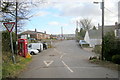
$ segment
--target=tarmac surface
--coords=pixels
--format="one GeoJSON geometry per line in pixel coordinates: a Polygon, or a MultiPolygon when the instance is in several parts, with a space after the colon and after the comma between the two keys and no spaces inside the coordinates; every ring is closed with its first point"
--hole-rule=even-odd
{"type": "Polygon", "coordinates": [[[95,54],[92,52],[87,51],[80,48],[77,42],[73,40],[68,40],[64,41],[61,41],[54,44],[55,48],[50,48],[46,50],[45,50],[37,55],[34,55],[32,61],[28,66],[26,70],[19,75],[18,78],[118,78],[118,71],[109,69],[101,66],[99,65],[93,64],[89,62],[89,58],[90,56],[94,56],[95,54]]]}

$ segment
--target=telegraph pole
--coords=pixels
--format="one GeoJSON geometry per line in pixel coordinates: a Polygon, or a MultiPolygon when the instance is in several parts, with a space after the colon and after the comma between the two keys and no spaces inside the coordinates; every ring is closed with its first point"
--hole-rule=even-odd
{"type": "Polygon", "coordinates": [[[101,60],[104,60],[104,0],[101,1],[103,2],[93,2],[96,4],[101,3],[102,9],[102,30],[101,28],[102,32],[102,47],[101,51],[102,49],[101,54],[101,60]]]}
{"type": "Polygon", "coordinates": [[[103,58],[104,50],[104,0],[102,0],[102,51],[101,58],[103,61],[104,56],[103,58]]]}
{"type": "Polygon", "coordinates": [[[63,27],[61,27],[61,41],[63,37],[63,27]]]}
{"type": "Polygon", "coordinates": [[[15,52],[17,55],[17,38],[18,40],[17,31],[17,21],[18,23],[17,18],[18,14],[17,10],[18,8],[18,4],[17,0],[16,1],[16,17],[15,24],[16,22],[15,27],[16,40],[16,47],[15,52]]]}

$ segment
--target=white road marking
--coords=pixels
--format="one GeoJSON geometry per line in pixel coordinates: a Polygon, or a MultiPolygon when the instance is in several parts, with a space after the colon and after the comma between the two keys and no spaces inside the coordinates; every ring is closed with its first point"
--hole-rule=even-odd
{"type": "Polygon", "coordinates": [[[61,55],[60,58],[60,59],[64,58],[62,57],[67,53],[65,53],[61,55]]]}
{"type": "Polygon", "coordinates": [[[57,53],[62,54],[62,52],[57,50],[57,49],[54,48],[54,49],[57,53]]]}
{"type": "Polygon", "coordinates": [[[42,61],[44,62],[46,66],[48,66],[54,62],[52,61],[42,61]]]}
{"type": "Polygon", "coordinates": [[[60,58],[61,60],[64,55],[61,55],[60,58]]]}
{"type": "Polygon", "coordinates": [[[73,72],[72,68],[71,70],[70,67],[67,66],[63,60],[62,62],[67,68],[70,72],[73,72]]]}
{"type": "Polygon", "coordinates": [[[61,53],[59,51],[54,48],[54,49],[57,53],[61,53]]]}
{"type": "Polygon", "coordinates": [[[61,60],[66,53],[64,53],[60,51],[58,51],[58,50],[54,48],[54,49],[57,53],[62,54],[60,57],[61,60]]]}

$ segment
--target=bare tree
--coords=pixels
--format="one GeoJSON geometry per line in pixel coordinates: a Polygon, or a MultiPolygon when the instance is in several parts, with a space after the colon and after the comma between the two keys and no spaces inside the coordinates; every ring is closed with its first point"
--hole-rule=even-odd
{"type": "Polygon", "coordinates": [[[79,21],[81,22],[80,23],[82,27],[84,30],[88,30],[92,27],[91,20],[87,19],[83,19],[79,21]]]}
{"type": "MultiPolygon", "coordinates": [[[[29,20],[29,18],[33,17],[33,14],[31,14],[31,10],[33,7],[37,7],[39,5],[44,3],[43,0],[37,0],[39,1],[35,3],[34,1],[34,3],[31,1],[27,2],[29,1],[26,1],[22,2],[18,1],[18,7],[17,5],[18,9],[17,7],[18,14],[17,17],[19,27],[18,25],[19,28],[20,26],[20,30],[25,23],[25,20],[29,20]],[[24,19],[24,24],[23,22],[24,19]]],[[[0,15],[2,18],[1,17],[0,22],[6,22],[15,21],[16,16],[15,12],[16,14],[16,2],[12,1],[11,2],[8,0],[1,0],[0,3],[0,15]]]]}

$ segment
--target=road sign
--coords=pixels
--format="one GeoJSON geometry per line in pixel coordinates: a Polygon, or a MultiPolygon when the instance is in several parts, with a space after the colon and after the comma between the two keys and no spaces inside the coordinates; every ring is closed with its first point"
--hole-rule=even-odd
{"type": "Polygon", "coordinates": [[[3,23],[6,28],[9,32],[11,32],[15,24],[15,22],[6,22],[8,23],[3,23]]]}
{"type": "Polygon", "coordinates": [[[3,23],[3,24],[10,33],[11,44],[12,54],[12,60],[14,64],[16,63],[14,53],[13,44],[12,40],[13,42],[12,37],[12,33],[11,32],[15,24],[15,22],[6,22],[8,23],[3,23]]]}

